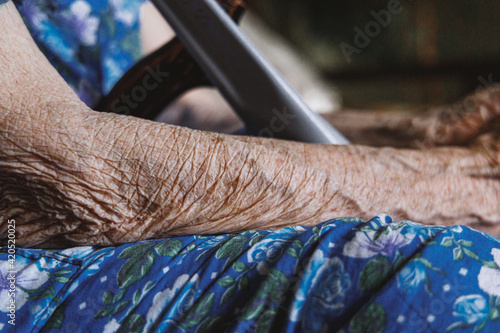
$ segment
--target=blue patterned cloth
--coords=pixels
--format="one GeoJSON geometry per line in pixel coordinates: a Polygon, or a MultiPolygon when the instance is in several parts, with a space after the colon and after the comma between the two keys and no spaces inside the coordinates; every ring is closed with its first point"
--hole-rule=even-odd
{"type": "Polygon", "coordinates": [[[82,100],[91,108],[105,94],[109,92],[113,86],[123,75],[140,58],[141,54],[139,28],[139,8],[143,0],[14,0],[18,9],[37,44],[54,66],[82,100]]]}
{"type": "MultiPolygon", "coordinates": [[[[251,332],[473,332],[500,332],[500,240],[466,227],[429,227],[410,222],[396,223],[387,216],[379,216],[366,223],[352,218],[336,219],[311,228],[297,227],[230,235],[181,237],[143,242],[108,248],[83,247],[61,250],[16,249],[16,256],[9,256],[9,247],[0,247],[0,332],[251,332]],[[16,310],[11,312],[13,299],[16,310]]],[[[91,106],[138,58],[137,12],[140,1],[111,0],[107,1],[91,0],[23,0],[16,3],[36,41],[54,65],[83,100],[91,106]]]]}
{"type": "MultiPolygon", "coordinates": [[[[379,216],[366,223],[352,218],[336,219],[311,228],[291,227],[273,231],[247,232],[235,235],[177,237],[106,248],[87,247],[53,251],[19,249],[15,263],[17,272],[16,315],[16,332],[308,332],[446,332],[500,332],[500,240],[465,227],[429,227],[409,222],[396,223],[387,216],[379,216]]],[[[7,292],[9,263],[4,247],[0,253],[0,331],[13,331],[6,315],[9,298],[7,292]]]]}

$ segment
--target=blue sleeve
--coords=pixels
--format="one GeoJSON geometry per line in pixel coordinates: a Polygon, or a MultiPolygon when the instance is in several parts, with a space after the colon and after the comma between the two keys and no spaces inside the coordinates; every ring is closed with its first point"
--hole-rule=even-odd
{"type": "Polygon", "coordinates": [[[102,96],[107,94],[128,69],[132,67],[141,57],[140,18],[140,7],[145,0],[32,0],[13,0],[34,40],[40,49],[82,101],[90,107],[95,106],[102,96]]]}

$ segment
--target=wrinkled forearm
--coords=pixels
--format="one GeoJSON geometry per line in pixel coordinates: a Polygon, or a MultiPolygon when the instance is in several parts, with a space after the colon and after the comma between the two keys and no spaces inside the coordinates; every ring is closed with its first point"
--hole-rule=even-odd
{"type": "MultiPolygon", "coordinates": [[[[338,159],[335,173],[318,169],[297,159],[289,152],[260,145],[243,142],[232,137],[200,132],[172,126],[112,115],[102,115],[89,111],[78,129],[74,128],[71,133],[59,135],[66,141],[80,146],[67,147],[67,151],[73,152],[72,159],[62,161],[69,169],[78,165],[76,182],[62,182],[61,192],[68,196],[67,212],[73,212],[77,226],[69,227],[72,231],[64,236],[64,242],[108,244],[177,234],[228,232],[236,232],[249,229],[278,227],[287,225],[317,223],[342,207],[345,211],[349,206],[347,194],[342,193],[343,159],[338,159]],[[76,137],[89,138],[87,142],[76,137]]],[[[33,229],[26,228],[26,237],[31,238],[33,229]]]]}
{"type": "Polygon", "coordinates": [[[365,194],[358,192],[358,200],[366,213],[384,212],[399,219],[407,219],[422,223],[447,225],[464,224],[500,235],[500,168],[498,150],[486,150],[475,147],[466,149],[448,147],[425,150],[399,150],[391,148],[369,148],[363,168],[366,176],[372,178],[364,192],[365,194]]]}
{"type": "Polygon", "coordinates": [[[483,149],[444,148],[421,151],[370,148],[361,146],[334,147],[255,138],[237,137],[196,131],[118,115],[97,113],[85,107],[37,49],[26,30],[20,29],[21,20],[11,3],[0,8],[0,26],[5,27],[0,37],[0,71],[3,85],[0,94],[0,240],[5,241],[7,219],[16,219],[17,244],[21,246],[60,247],[79,245],[108,245],[172,235],[235,232],[251,229],[265,229],[293,225],[312,225],[333,217],[348,216],[368,218],[380,213],[388,213],[399,219],[406,218],[430,224],[469,224],[500,236],[498,141],[483,149]]]}
{"type": "MultiPolygon", "coordinates": [[[[31,213],[16,213],[27,222],[18,228],[20,242],[28,246],[33,245],[58,247],[67,244],[114,244],[172,235],[236,232],[252,229],[264,229],[295,225],[312,225],[333,217],[348,216],[368,218],[381,213],[387,213],[399,219],[408,219],[430,224],[466,224],[496,233],[500,220],[500,173],[497,150],[442,148],[420,151],[372,148],[360,146],[332,147],[263,139],[235,137],[196,131],[122,116],[98,114],[92,111],[81,111],[79,116],[65,122],[55,122],[59,127],[52,126],[51,135],[38,133],[38,142],[44,142],[43,137],[51,137],[37,153],[20,154],[13,145],[9,158],[2,157],[4,174],[10,174],[34,193],[31,199],[38,203],[31,213]],[[36,182],[52,184],[49,199],[59,204],[54,210],[44,195],[36,195],[36,182]],[[64,147],[61,157],[45,155],[58,147],[64,147]]],[[[9,209],[23,210],[12,201],[9,209]]]]}
{"type": "Polygon", "coordinates": [[[415,150],[410,149],[376,148],[355,145],[342,147],[312,145],[256,138],[241,138],[247,142],[256,142],[289,152],[300,160],[304,160],[321,170],[329,171],[336,167],[335,161],[342,158],[345,169],[343,184],[344,193],[352,194],[351,203],[356,209],[355,216],[369,218],[376,214],[387,213],[399,219],[408,219],[429,224],[466,224],[485,230],[497,228],[496,235],[500,234],[500,140],[496,137],[469,148],[450,147],[415,150]]]}

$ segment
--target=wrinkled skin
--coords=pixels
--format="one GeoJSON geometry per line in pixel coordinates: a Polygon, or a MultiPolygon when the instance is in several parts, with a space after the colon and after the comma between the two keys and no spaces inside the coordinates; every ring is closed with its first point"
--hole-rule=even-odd
{"type": "Polygon", "coordinates": [[[346,111],[325,116],[328,121],[336,126],[354,142],[374,146],[409,147],[423,149],[438,146],[456,145],[463,146],[498,142],[498,137],[500,133],[500,86],[492,86],[480,89],[454,104],[443,107],[437,107],[417,115],[400,112],[372,112],[346,111]]]}
{"type": "MultiPolygon", "coordinates": [[[[296,143],[266,139],[239,137],[204,132],[123,116],[95,112],[83,105],[34,45],[13,5],[9,3],[0,8],[0,26],[6,27],[0,36],[0,68],[2,87],[0,93],[0,240],[5,243],[8,219],[16,219],[17,246],[51,248],[79,245],[109,245],[173,235],[204,234],[274,228],[292,225],[314,225],[332,217],[355,216],[366,219],[380,213],[387,213],[398,219],[408,219],[430,224],[465,224],[500,236],[500,148],[498,136],[483,137],[470,147],[428,147],[416,150],[359,146],[337,147],[296,143]]],[[[470,133],[470,138],[478,138],[487,126],[472,126],[456,120],[445,133],[470,133]]],[[[500,94],[497,89],[484,103],[488,117],[484,120],[498,119],[500,94]]],[[[413,140],[435,142],[431,133],[420,134],[413,140]]],[[[453,143],[456,134],[450,134],[449,143],[453,143]]]]}

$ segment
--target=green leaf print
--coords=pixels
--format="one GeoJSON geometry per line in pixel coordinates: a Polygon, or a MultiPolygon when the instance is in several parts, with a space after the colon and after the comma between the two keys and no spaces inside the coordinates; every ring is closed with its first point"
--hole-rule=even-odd
{"type": "Polygon", "coordinates": [[[234,284],[235,280],[232,276],[227,276],[221,279],[217,282],[220,286],[226,288],[234,284]]]}
{"type": "Polygon", "coordinates": [[[464,257],[464,251],[459,247],[453,249],[453,258],[455,261],[459,261],[463,259],[464,257]]]}
{"type": "Polygon", "coordinates": [[[459,240],[458,243],[459,244],[465,247],[471,247],[475,244],[473,242],[465,240],[459,240]]]}
{"type": "Polygon", "coordinates": [[[221,246],[219,250],[217,251],[216,256],[217,259],[220,259],[236,257],[241,251],[245,246],[248,241],[248,238],[243,236],[235,236],[221,246]]]}
{"type": "Polygon", "coordinates": [[[227,302],[234,294],[237,288],[236,285],[233,285],[227,289],[222,296],[220,303],[221,305],[227,302]]]}
{"type": "Polygon", "coordinates": [[[249,245],[252,246],[262,239],[264,237],[260,235],[258,235],[254,237],[250,240],[249,245]]]}
{"type": "Polygon", "coordinates": [[[95,319],[103,318],[111,314],[112,310],[111,308],[103,308],[98,312],[94,318],[95,319]]]}
{"type": "Polygon", "coordinates": [[[147,251],[133,257],[128,260],[120,269],[117,275],[117,282],[119,287],[123,289],[127,288],[142,278],[148,273],[152,266],[154,262],[156,255],[153,251],[147,251]]]}
{"type": "Polygon", "coordinates": [[[367,265],[363,269],[359,277],[358,284],[358,288],[363,291],[367,291],[372,290],[376,288],[381,285],[390,273],[391,269],[391,264],[390,260],[385,257],[379,256],[369,261],[367,265]]]}
{"type": "Polygon", "coordinates": [[[285,292],[288,285],[288,279],[286,275],[282,272],[278,270],[274,269],[268,276],[268,278],[264,281],[263,285],[263,289],[259,290],[258,295],[262,298],[267,298],[266,296],[268,295],[274,303],[278,304],[281,303],[283,297],[285,292]]]}
{"type": "Polygon", "coordinates": [[[488,322],[488,319],[485,319],[487,320],[483,320],[478,326],[476,326],[473,332],[475,333],[477,332],[481,332],[486,326],[488,322]]]}
{"type": "Polygon", "coordinates": [[[184,327],[190,329],[196,327],[200,323],[207,317],[213,306],[215,299],[215,293],[209,293],[204,299],[191,308],[189,312],[186,314],[185,319],[180,325],[184,327]]]}
{"type": "Polygon", "coordinates": [[[463,250],[466,255],[473,259],[478,260],[479,260],[479,258],[476,253],[473,252],[466,248],[461,249],[463,250]]]}
{"type": "Polygon", "coordinates": [[[152,288],[153,288],[156,283],[157,282],[153,280],[151,281],[150,281],[145,285],[143,289],[143,293],[149,292],[148,291],[152,288]]]}
{"type": "Polygon", "coordinates": [[[299,257],[297,249],[292,247],[288,247],[290,248],[287,248],[286,252],[291,256],[294,258],[298,258],[299,257]]]}
{"type": "Polygon", "coordinates": [[[126,290],[123,290],[119,292],[113,299],[113,303],[115,303],[120,302],[123,298],[126,292],[126,290]]]}
{"type": "Polygon", "coordinates": [[[250,304],[247,304],[243,310],[240,320],[247,321],[254,320],[254,319],[259,317],[264,310],[265,306],[264,302],[258,298],[254,298],[250,304]]]}
{"type": "Polygon", "coordinates": [[[238,286],[239,289],[243,291],[243,290],[247,290],[249,286],[249,281],[248,277],[244,276],[242,276],[239,281],[238,286]]]}
{"type": "Polygon", "coordinates": [[[373,240],[376,241],[384,234],[387,235],[389,231],[388,227],[386,226],[384,227],[380,227],[380,228],[376,230],[373,240]]]}
{"type": "Polygon", "coordinates": [[[244,263],[240,261],[236,261],[233,265],[233,269],[237,272],[240,273],[246,270],[246,267],[244,263]]]}
{"type": "Polygon", "coordinates": [[[490,315],[490,319],[492,320],[496,320],[500,319],[500,311],[497,309],[495,308],[491,310],[490,315]]]}
{"type": "Polygon", "coordinates": [[[483,265],[490,268],[495,269],[499,269],[499,266],[493,261],[482,261],[483,265]]]}
{"type": "Polygon", "coordinates": [[[266,311],[259,317],[256,328],[256,333],[272,332],[271,331],[273,330],[271,330],[274,318],[276,317],[277,312],[275,308],[271,308],[266,311]]]}
{"type": "Polygon", "coordinates": [[[62,283],[66,283],[70,281],[70,278],[65,276],[59,276],[55,278],[56,281],[62,283]]]}
{"type": "Polygon", "coordinates": [[[453,241],[452,237],[444,237],[441,242],[441,246],[448,247],[448,248],[452,246],[453,245],[453,241]]]}
{"type": "MultiPolygon", "coordinates": [[[[55,296],[55,292],[53,288],[49,288],[43,292],[40,296],[40,297],[34,298],[32,299],[47,298],[53,298],[55,296]]],[[[28,298],[31,299],[31,296],[28,298]]]]}
{"type": "Polygon", "coordinates": [[[182,252],[178,253],[179,255],[183,255],[188,253],[192,251],[196,248],[196,244],[194,243],[192,243],[188,245],[182,252]]]}
{"type": "Polygon", "coordinates": [[[181,241],[176,239],[170,239],[156,245],[155,248],[159,255],[164,256],[174,257],[179,253],[182,248],[183,245],[181,241]]]}
{"type": "Polygon", "coordinates": [[[128,316],[125,321],[120,327],[117,332],[118,333],[137,333],[142,332],[145,325],[146,321],[143,315],[139,314],[133,314],[129,316],[128,316]]]}
{"type": "Polygon", "coordinates": [[[136,305],[139,303],[140,299],[142,294],[141,294],[140,290],[138,290],[134,293],[133,298],[133,304],[136,305]]]}
{"type": "Polygon", "coordinates": [[[122,252],[120,254],[118,257],[120,259],[126,259],[134,257],[139,256],[145,252],[153,246],[154,245],[149,242],[143,242],[145,243],[140,243],[136,245],[130,247],[126,249],[122,252]]]}
{"type": "Polygon", "coordinates": [[[69,274],[74,272],[70,270],[59,270],[54,272],[53,271],[52,275],[56,276],[69,274]]]}
{"type": "Polygon", "coordinates": [[[110,292],[109,291],[105,291],[102,298],[105,305],[111,305],[112,303],[113,298],[113,294],[110,292]]]}
{"type": "Polygon", "coordinates": [[[469,328],[470,326],[469,324],[462,322],[456,322],[447,327],[449,328],[445,331],[450,332],[456,329],[460,329],[469,328]]]}
{"type": "Polygon", "coordinates": [[[59,329],[61,328],[64,320],[64,311],[65,307],[61,305],[62,306],[58,306],[54,312],[50,317],[47,322],[46,327],[50,329],[50,328],[59,329]]]}
{"type": "Polygon", "coordinates": [[[114,309],[113,315],[117,314],[123,311],[130,305],[131,301],[127,300],[122,302],[114,309]]]}

